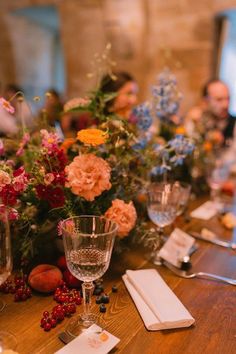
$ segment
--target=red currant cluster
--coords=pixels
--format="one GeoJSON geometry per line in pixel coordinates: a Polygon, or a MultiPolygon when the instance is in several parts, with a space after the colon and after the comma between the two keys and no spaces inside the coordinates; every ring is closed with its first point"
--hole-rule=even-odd
{"type": "Polygon", "coordinates": [[[74,289],[68,289],[64,282],[63,282],[61,286],[56,289],[53,298],[59,305],[54,306],[50,314],[48,311],[44,311],[43,316],[41,320],[41,326],[45,331],[49,331],[62,321],[65,317],[69,317],[76,312],[76,305],[80,305],[82,301],[81,296],[79,291],[74,289]]]}
{"type": "Polygon", "coordinates": [[[80,291],[79,291],[75,289],[69,289],[64,282],[62,285],[55,290],[54,297],[53,297],[55,301],[61,304],[68,303],[75,303],[76,305],[80,305],[82,301],[80,291]]]}
{"type": "Polygon", "coordinates": [[[15,276],[14,281],[10,280],[6,280],[0,287],[0,292],[7,294],[12,293],[10,294],[14,294],[14,301],[16,302],[25,301],[32,296],[32,293],[30,288],[28,287],[27,282],[27,277],[28,276],[25,275],[21,276],[15,276]]]}
{"type": "Polygon", "coordinates": [[[43,316],[43,318],[41,320],[41,327],[46,331],[50,331],[52,327],[53,328],[56,327],[57,323],[61,322],[65,317],[69,317],[74,313],[76,312],[76,305],[73,303],[65,305],[58,305],[52,308],[51,317],[48,311],[44,311],[43,316]]]}

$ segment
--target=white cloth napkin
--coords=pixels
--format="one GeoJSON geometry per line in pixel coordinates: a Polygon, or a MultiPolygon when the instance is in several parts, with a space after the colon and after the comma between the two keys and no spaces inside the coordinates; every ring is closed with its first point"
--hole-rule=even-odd
{"type": "Polygon", "coordinates": [[[127,270],[125,275],[122,276],[124,282],[141,316],[147,329],[152,331],[159,330],[192,326],[191,325],[196,321],[194,319],[173,292],[167,285],[155,269],[134,270],[127,270]]]}
{"type": "Polygon", "coordinates": [[[208,220],[217,214],[222,208],[222,204],[217,202],[209,201],[207,201],[196,209],[191,212],[190,215],[192,218],[196,218],[204,220],[208,220]]]}

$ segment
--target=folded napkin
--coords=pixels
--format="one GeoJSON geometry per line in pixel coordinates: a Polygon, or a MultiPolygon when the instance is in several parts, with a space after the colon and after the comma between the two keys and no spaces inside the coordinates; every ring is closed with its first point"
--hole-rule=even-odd
{"type": "Polygon", "coordinates": [[[122,276],[124,282],[141,316],[147,329],[151,331],[191,326],[195,321],[191,315],[172,291],[167,285],[155,269],[134,270],[127,270],[125,275],[122,276]]]}
{"type": "Polygon", "coordinates": [[[191,212],[190,215],[192,218],[196,218],[204,220],[208,220],[217,214],[222,208],[222,204],[218,202],[208,201],[207,201],[196,209],[191,212]]]}

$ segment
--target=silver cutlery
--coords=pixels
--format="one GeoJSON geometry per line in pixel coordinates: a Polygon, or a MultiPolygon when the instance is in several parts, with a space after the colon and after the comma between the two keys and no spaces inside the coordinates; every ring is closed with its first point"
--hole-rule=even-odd
{"type": "Polygon", "coordinates": [[[67,344],[75,338],[75,337],[71,335],[71,334],[66,331],[62,331],[64,332],[59,333],[58,338],[65,344],[67,344]]]}
{"type": "Polygon", "coordinates": [[[234,279],[229,278],[210,273],[202,272],[191,273],[184,270],[179,270],[181,269],[177,268],[168,262],[167,262],[163,260],[162,263],[164,265],[169,269],[175,274],[180,277],[182,277],[187,279],[196,278],[194,277],[201,278],[217,280],[233,285],[236,285],[236,280],[234,279]]]}
{"type": "Polygon", "coordinates": [[[217,245],[234,250],[236,250],[236,243],[232,242],[230,242],[215,238],[211,239],[208,239],[201,236],[202,235],[198,233],[193,231],[188,231],[189,234],[195,238],[201,240],[217,245]]]}

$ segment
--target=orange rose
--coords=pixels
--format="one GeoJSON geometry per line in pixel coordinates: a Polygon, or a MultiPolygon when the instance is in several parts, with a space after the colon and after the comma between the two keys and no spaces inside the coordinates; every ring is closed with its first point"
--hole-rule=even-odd
{"type": "Polygon", "coordinates": [[[82,142],[93,146],[97,146],[105,143],[107,139],[107,134],[103,131],[99,129],[94,129],[90,128],[92,129],[84,129],[80,130],[77,134],[77,139],[82,142]]]}

